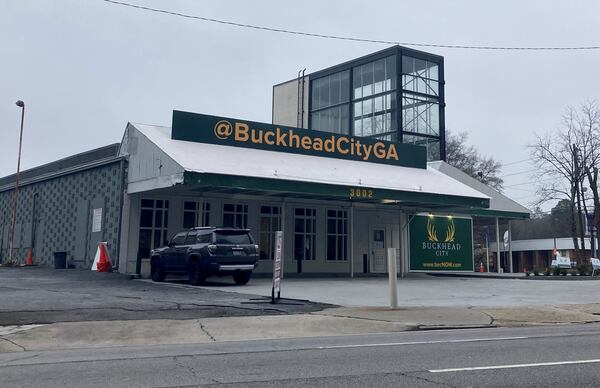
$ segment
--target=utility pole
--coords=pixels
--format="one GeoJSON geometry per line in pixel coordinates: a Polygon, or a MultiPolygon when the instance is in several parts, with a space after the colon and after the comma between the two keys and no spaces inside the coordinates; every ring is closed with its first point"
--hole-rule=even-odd
{"type": "Polygon", "coordinates": [[[23,101],[19,100],[15,104],[22,109],[19,144],[18,154],[17,167],[15,182],[15,186],[13,196],[13,205],[12,218],[9,231],[8,259],[8,263],[12,265],[13,263],[13,256],[12,258],[15,227],[18,202],[19,182],[20,166],[22,145],[23,133],[24,119],[25,105],[23,101]]]}

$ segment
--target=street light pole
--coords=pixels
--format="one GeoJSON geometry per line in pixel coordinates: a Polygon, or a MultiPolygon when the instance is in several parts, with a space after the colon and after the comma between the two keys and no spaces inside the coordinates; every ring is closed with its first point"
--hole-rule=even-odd
{"type": "Polygon", "coordinates": [[[18,203],[19,181],[21,155],[23,134],[25,103],[19,99],[15,104],[22,109],[21,116],[20,136],[19,141],[19,148],[18,153],[17,168],[15,182],[15,187],[13,197],[13,206],[12,219],[10,227],[8,253],[8,263],[13,264],[12,254],[13,252],[13,244],[18,203]]]}

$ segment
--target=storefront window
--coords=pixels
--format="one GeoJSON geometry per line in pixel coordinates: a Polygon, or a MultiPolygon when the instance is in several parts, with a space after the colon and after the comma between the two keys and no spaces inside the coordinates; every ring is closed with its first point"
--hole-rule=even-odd
{"type": "Polygon", "coordinates": [[[294,214],[294,260],[316,260],[316,209],[310,208],[296,208],[294,214]]]}
{"type": "Polygon", "coordinates": [[[151,250],[167,244],[168,240],[167,232],[168,222],[168,218],[169,200],[142,199],[140,203],[140,216],[139,231],[138,254],[143,258],[149,258],[151,250]]]}
{"type": "Polygon", "coordinates": [[[275,232],[281,230],[281,221],[280,206],[260,206],[260,224],[259,239],[260,259],[265,260],[273,260],[274,256],[274,250],[275,232]]]}
{"type": "Polygon", "coordinates": [[[327,260],[347,260],[348,229],[347,222],[347,210],[328,210],[327,221],[327,260]]]}
{"type": "Polygon", "coordinates": [[[223,204],[223,227],[243,228],[247,228],[248,220],[248,205],[240,204],[223,204]]]}
{"type": "Polygon", "coordinates": [[[210,226],[210,203],[208,202],[184,201],[183,222],[183,228],[190,228],[204,226],[210,226]]]}

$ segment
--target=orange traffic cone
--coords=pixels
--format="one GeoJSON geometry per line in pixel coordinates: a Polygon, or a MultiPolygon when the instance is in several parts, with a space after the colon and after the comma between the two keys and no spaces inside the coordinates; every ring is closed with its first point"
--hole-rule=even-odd
{"type": "Polygon", "coordinates": [[[27,254],[25,262],[25,266],[33,266],[33,254],[31,249],[29,249],[27,254]]]}
{"type": "Polygon", "coordinates": [[[481,273],[485,272],[484,269],[483,263],[480,263],[480,265],[479,272],[481,273]]]}
{"type": "Polygon", "coordinates": [[[107,248],[105,242],[100,242],[95,257],[91,270],[101,272],[111,272],[112,265],[107,248]]]}

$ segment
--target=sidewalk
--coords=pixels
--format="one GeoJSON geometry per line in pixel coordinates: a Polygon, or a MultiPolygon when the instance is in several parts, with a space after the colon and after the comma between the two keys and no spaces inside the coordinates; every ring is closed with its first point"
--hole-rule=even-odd
{"type": "Polygon", "coordinates": [[[193,343],[329,336],[406,331],[506,326],[527,326],[600,322],[600,308],[600,304],[535,307],[501,308],[429,308],[419,307],[392,309],[377,307],[368,308],[346,307],[332,308],[317,312],[302,314],[209,318],[178,320],[169,319],[120,321],[61,322],[44,325],[12,326],[0,327],[0,352],[118,346],[146,344],[151,345],[193,343]]]}

